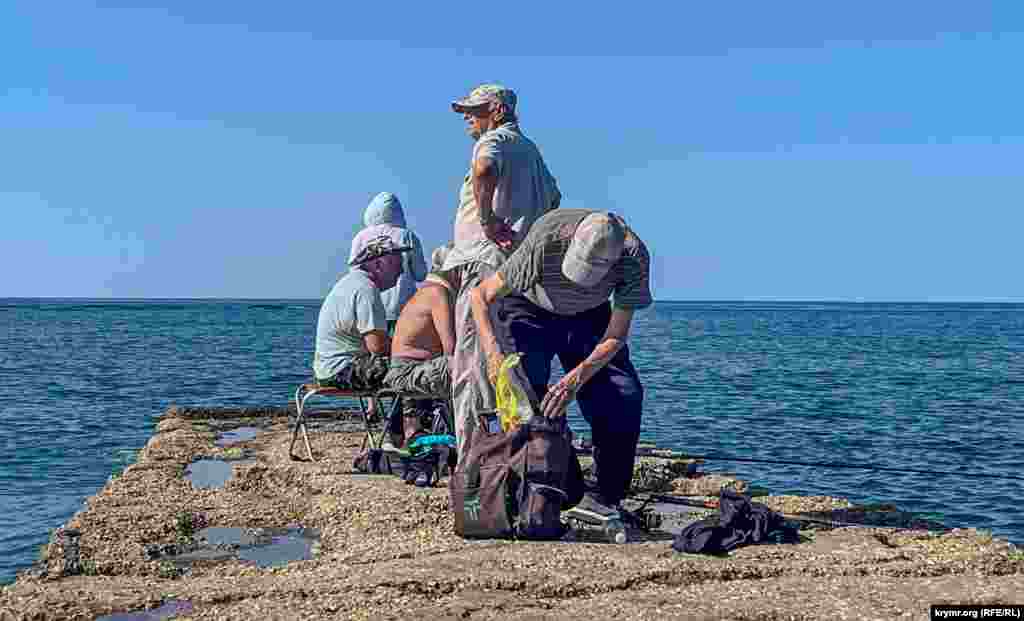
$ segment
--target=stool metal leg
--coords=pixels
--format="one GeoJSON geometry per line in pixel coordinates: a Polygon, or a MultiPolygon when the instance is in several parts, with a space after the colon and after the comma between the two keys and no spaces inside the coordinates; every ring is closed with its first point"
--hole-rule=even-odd
{"type": "Polygon", "coordinates": [[[296,423],[293,434],[289,451],[290,457],[295,457],[293,448],[299,432],[301,430],[308,457],[311,462],[315,461],[309,440],[305,417],[305,403],[310,397],[314,396],[319,392],[315,389],[300,397],[303,387],[300,387],[296,392],[296,406],[297,412],[296,423]]]}
{"type": "Polygon", "coordinates": [[[436,399],[441,402],[440,411],[435,411],[432,423],[432,432],[437,433],[441,433],[454,436],[455,433],[452,408],[450,399],[436,399]]]}
{"type": "MultiPolygon", "coordinates": [[[[441,403],[440,412],[435,411],[433,423],[433,432],[439,434],[455,436],[455,431],[453,417],[453,413],[450,397],[439,400],[441,403]]],[[[443,472],[448,465],[447,459],[443,463],[439,461],[436,470],[436,476],[438,481],[440,480],[443,472]]],[[[448,451],[453,451],[457,449],[448,448],[444,455],[448,455],[448,451]]]]}
{"type": "Polygon", "coordinates": [[[379,440],[375,448],[379,448],[388,433],[400,433],[401,430],[392,428],[392,420],[401,419],[399,411],[401,406],[401,395],[395,391],[387,389],[383,389],[375,393],[374,396],[378,405],[379,411],[385,412],[382,429],[380,433],[379,440]],[[389,398],[391,399],[391,403],[390,407],[386,405],[389,398]]]}
{"type": "Polygon", "coordinates": [[[446,410],[446,406],[441,406],[441,408],[437,408],[435,404],[434,415],[431,424],[430,430],[432,434],[447,434],[449,431],[447,423],[447,419],[445,414],[446,410]]]}
{"type": "Polygon", "coordinates": [[[307,427],[305,420],[305,403],[310,397],[315,396],[319,392],[314,390],[304,396],[303,401],[303,417],[302,430],[303,438],[309,459],[312,462],[316,461],[312,451],[309,439],[307,427]]]}
{"type": "MultiPolygon", "coordinates": [[[[404,436],[403,430],[400,428],[396,430],[392,428],[393,421],[397,420],[402,421],[400,409],[402,405],[401,394],[388,390],[378,391],[376,396],[380,408],[388,412],[380,437],[380,446],[383,446],[383,442],[389,434],[398,434],[404,436]],[[388,397],[392,398],[390,408],[384,407],[388,397]]],[[[392,455],[385,454],[384,456],[387,472],[392,472],[392,455]]]]}
{"type": "Polygon", "coordinates": [[[386,395],[378,396],[378,400],[381,404],[385,403],[387,398],[391,397],[391,408],[385,408],[389,410],[383,433],[399,434],[404,436],[404,430],[400,428],[396,430],[392,428],[393,421],[402,421],[401,411],[402,401],[401,395],[397,394],[387,393],[386,395]]]}
{"type": "Polygon", "coordinates": [[[295,393],[296,419],[289,449],[289,454],[290,458],[294,458],[294,446],[299,432],[299,428],[303,423],[303,410],[301,397],[305,386],[301,384],[295,393]]]}
{"type": "Polygon", "coordinates": [[[359,395],[358,399],[368,439],[369,439],[369,448],[374,449],[379,449],[382,443],[383,437],[383,433],[378,437],[374,433],[366,400],[366,397],[359,395]]]}

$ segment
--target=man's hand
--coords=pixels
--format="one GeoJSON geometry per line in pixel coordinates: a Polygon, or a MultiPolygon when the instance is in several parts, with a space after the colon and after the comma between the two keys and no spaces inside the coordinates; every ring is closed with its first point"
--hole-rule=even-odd
{"type": "Polygon", "coordinates": [[[374,354],[387,355],[390,350],[390,339],[385,330],[374,330],[364,334],[363,337],[364,344],[369,352],[374,354]]]}
{"type": "Polygon", "coordinates": [[[633,314],[632,309],[614,309],[608,326],[601,340],[590,355],[574,369],[568,373],[556,384],[550,387],[541,403],[541,410],[544,416],[550,418],[563,416],[567,407],[576,397],[581,387],[610,362],[626,343],[633,314]]]}
{"type": "Polygon", "coordinates": [[[498,371],[504,358],[497,342],[491,320],[489,306],[505,294],[505,285],[500,273],[491,274],[478,285],[472,288],[469,293],[472,316],[477,328],[479,342],[486,358],[487,374],[490,381],[495,384],[498,371]]]}
{"type": "Polygon", "coordinates": [[[488,223],[482,225],[486,237],[495,243],[498,247],[504,251],[511,250],[516,237],[516,233],[507,223],[500,219],[496,218],[492,218],[488,223]]]}
{"type": "Polygon", "coordinates": [[[577,367],[567,374],[557,383],[550,387],[541,402],[540,407],[542,415],[548,418],[557,418],[565,415],[567,407],[576,397],[579,390],[582,386],[582,367],[577,367]]]}
{"type": "Polygon", "coordinates": [[[487,375],[492,386],[496,386],[499,372],[505,358],[503,354],[499,351],[487,355],[487,375]]]}

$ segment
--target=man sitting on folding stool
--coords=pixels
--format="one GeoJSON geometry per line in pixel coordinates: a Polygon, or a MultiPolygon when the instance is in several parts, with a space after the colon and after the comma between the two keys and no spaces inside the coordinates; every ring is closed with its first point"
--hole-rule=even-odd
{"type": "MultiPolygon", "coordinates": [[[[402,426],[392,424],[392,432],[404,432],[394,438],[394,442],[400,442],[407,447],[414,436],[428,430],[436,402],[440,398],[447,400],[451,389],[449,361],[455,347],[453,307],[453,287],[449,280],[450,276],[439,273],[448,247],[441,247],[434,251],[432,258],[432,269],[421,287],[403,308],[397,323],[391,345],[390,369],[384,380],[385,387],[406,393],[420,393],[424,398],[402,396],[402,426]]],[[[394,443],[384,442],[385,451],[394,451],[394,443]]],[[[449,435],[455,430],[448,429],[449,435]]]]}
{"type": "Polygon", "coordinates": [[[374,238],[365,240],[357,250],[349,264],[351,268],[335,285],[324,301],[319,313],[313,369],[318,385],[354,391],[371,391],[379,388],[388,370],[389,347],[386,316],[380,293],[394,287],[402,270],[402,253],[412,248],[407,246],[397,246],[387,234],[374,238]]]}

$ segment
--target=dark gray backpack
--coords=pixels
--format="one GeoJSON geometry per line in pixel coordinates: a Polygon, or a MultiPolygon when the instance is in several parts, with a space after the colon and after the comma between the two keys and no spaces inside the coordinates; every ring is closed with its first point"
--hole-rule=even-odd
{"type": "Polygon", "coordinates": [[[508,432],[489,433],[483,426],[477,426],[468,456],[460,462],[449,483],[450,505],[454,513],[456,534],[466,538],[559,539],[566,531],[560,519],[560,512],[579,503],[583,493],[583,480],[578,459],[572,445],[572,435],[564,418],[552,420],[537,416],[508,432]]]}

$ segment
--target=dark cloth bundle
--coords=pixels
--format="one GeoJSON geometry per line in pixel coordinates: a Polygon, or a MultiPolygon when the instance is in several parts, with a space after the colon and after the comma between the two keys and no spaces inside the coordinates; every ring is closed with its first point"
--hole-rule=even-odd
{"type": "Polygon", "coordinates": [[[676,536],[672,546],[676,551],[688,553],[721,554],[744,545],[763,543],[795,543],[799,541],[798,529],[785,523],[784,518],[761,504],[752,502],[744,496],[730,489],[722,488],[720,495],[720,515],[696,522],[688,526],[676,536]]]}

